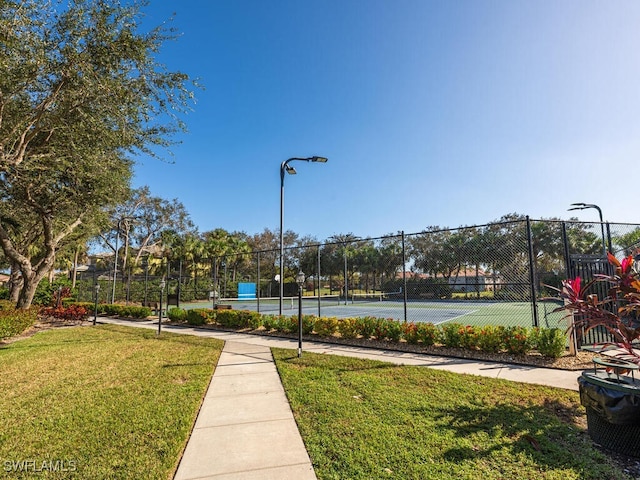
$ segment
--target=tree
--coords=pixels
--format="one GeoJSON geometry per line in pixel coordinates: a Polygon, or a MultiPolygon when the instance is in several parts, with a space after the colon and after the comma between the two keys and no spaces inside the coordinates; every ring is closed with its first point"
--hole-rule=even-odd
{"type": "Polygon", "coordinates": [[[131,155],[142,151],[155,156],[154,147],[169,147],[171,134],[185,128],[177,117],[186,110],[193,93],[187,87],[189,80],[184,73],[169,71],[154,58],[164,42],[175,37],[174,31],[162,27],[142,32],[140,5],[99,0],[33,1],[0,1],[0,225],[0,245],[13,268],[19,270],[22,284],[17,306],[25,308],[30,305],[38,283],[52,267],[57,248],[79,226],[125,198],[130,180],[132,166],[131,155]]]}

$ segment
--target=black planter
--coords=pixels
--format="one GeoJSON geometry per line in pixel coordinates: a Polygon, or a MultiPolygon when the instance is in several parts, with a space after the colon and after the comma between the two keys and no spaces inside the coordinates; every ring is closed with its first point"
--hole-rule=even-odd
{"type": "Polygon", "coordinates": [[[581,404],[586,408],[588,431],[593,441],[606,448],[615,452],[640,458],[640,382],[624,375],[612,375],[603,371],[586,371],[578,379],[581,404]]]}

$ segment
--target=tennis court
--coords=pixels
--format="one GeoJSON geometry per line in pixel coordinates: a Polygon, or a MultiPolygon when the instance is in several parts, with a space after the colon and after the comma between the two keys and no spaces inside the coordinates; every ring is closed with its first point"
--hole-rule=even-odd
{"type": "MultiPolygon", "coordinates": [[[[507,302],[456,300],[408,300],[406,311],[406,320],[410,322],[429,322],[435,324],[450,322],[462,323],[466,325],[532,326],[532,304],[527,302],[507,302]]],[[[346,302],[337,295],[320,296],[320,302],[317,296],[303,296],[303,314],[308,314],[340,318],[369,316],[395,319],[401,321],[405,319],[404,302],[400,299],[374,295],[369,298],[350,298],[346,302]]],[[[219,299],[218,304],[231,305],[232,309],[256,311],[266,314],[277,314],[279,310],[279,297],[271,297],[251,300],[239,300],[235,298],[219,299]]],[[[562,317],[562,313],[552,313],[552,306],[538,304],[538,313],[540,326],[549,327],[557,327],[562,317]]],[[[285,315],[298,315],[298,297],[283,297],[282,312],[285,315]]],[[[211,308],[211,303],[180,304],[181,308],[211,308]]]]}

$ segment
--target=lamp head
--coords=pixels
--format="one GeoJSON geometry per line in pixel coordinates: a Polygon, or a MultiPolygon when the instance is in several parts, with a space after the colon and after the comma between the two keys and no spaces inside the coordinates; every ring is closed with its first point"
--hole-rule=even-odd
{"type": "Polygon", "coordinates": [[[314,156],[310,158],[312,162],[326,163],[329,160],[325,157],[314,156]]]}
{"type": "Polygon", "coordinates": [[[296,282],[300,288],[302,288],[304,284],[305,280],[305,274],[300,270],[297,275],[296,278],[296,282]]]}
{"type": "Polygon", "coordinates": [[[286,165],[286,172],[289,174],[293,175],[297,174],[297,172],[294,167],[292,167],[288,165],[286,165]]]}
{"type": "Polygon", "coordinates": [[[582,202],[578,203],[573,203],[571,204],[571,208],[568,209],[568,211],[577,210],[581,210],[587,208],[588,208],[586,204],[582,202]]]}

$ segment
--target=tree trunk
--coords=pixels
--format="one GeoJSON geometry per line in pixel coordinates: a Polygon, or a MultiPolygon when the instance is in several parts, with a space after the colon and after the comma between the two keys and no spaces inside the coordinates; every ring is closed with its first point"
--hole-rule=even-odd
{"type": "Polygon", "coordinates": [[[17,264],[12,263],[10,274],[9,286],[10,292],[9,300],[14,304],[17,304],[22,287],[23,281],[20,271],[17,264]]]}
{"type": "Polygon", "coordinates": [[[77,268],[80,251],[80,247],[78,246],[75,251],[73,264],[72,269],[72,289],[75,289],[77,278],[77,268]]]}
{"type": "Polygon", "coordinates": [[[21,289],[17,304],[17,309],[26,309],[30,307],[32,303],[39,281],[42,277],[36,281],[35,279],[25,279],[25,281],[22,289],[21,289]]]}

